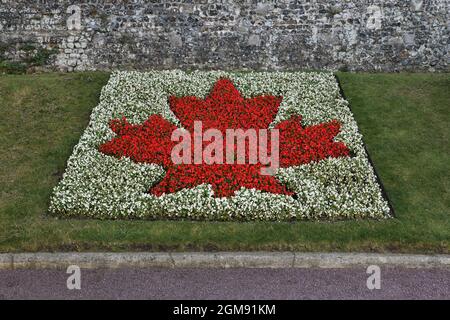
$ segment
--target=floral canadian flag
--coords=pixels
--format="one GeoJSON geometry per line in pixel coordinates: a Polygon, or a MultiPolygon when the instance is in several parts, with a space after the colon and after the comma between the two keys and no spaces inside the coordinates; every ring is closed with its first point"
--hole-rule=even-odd
{"type": "Polygon", "coordinates": [[[93,110],[89,123],[69,159],[62,179],[55,188],[50,201],[49,212],[62,217],[75,217],[107,219],[121,219],[239,221],[331,220],[373,218],[382,219],[391,216],[391,211],[370,161],[355,118],[340,90],[334,74],[329,72],[248,72],[208,71],[155,70],[147,72],[114,72],[102,90],[99,104],[93,110]]]}
{"type": "Polygon", "coordinates": [[[152,115],[142,124],[130,124],[126,118],[111,120],[110,127],[117,136],[98,147],[102,153],[120,158],[127,157],[137,163],[147,163],[161,165],[165,170],[165,177],[148,191],[152,194],[158,196],[175,192],[202,184],[208,184],[212,186],[214,197],[230,197],[243,187],[277,194],[290,195],[294,194],[274,176],[261,173],[261,169],[268,163],[260,157],[252,157],[252,150],[258,155],[277,152],[277,166],[284,168],[306,164],[328,158],[349,157],[350,151],[346,144],[333,140],[340,130],[340,123],[336,120],[306,127],[302,126],[302,119],[300,115],[294,116],[287,120],[280,122],[270,130],[271,140],[267,133],[270,125],[274,120],[283,97],[268,95],[261,95],[251,98],[244,98],[231,81],[226,78],[220,78],[214,85],[209,95],[204,99],[193,96],[178,97],[168,96],[170,108],[179,121],[185,133],[182,141],[186,147],[180,151],[185,162],[174,163],[173,154],[180,142],[173,138],[174,134],[179,128],[159,115],[152,115]],[[246,147],[244,161],[236,161],[239,146],[234,139],[239,133],[244,135],[242,140],[246,147]],[[232,139],[228,138],[231,131],[235,133],[232,139]],[[195,155],[201,150],[200,159],[195,155]],[[200,138],[200,145],[194,142],[200,138]],[[277,133],[275,142],[273,133],[277,133]],[[273,148],[276,141],[277,148],[273,148]]]}

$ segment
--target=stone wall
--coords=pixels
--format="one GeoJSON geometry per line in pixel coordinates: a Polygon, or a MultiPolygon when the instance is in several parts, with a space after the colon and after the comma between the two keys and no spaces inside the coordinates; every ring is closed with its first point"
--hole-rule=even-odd
{"type": "Polygon", "coordinates": [[[55,48],[59,51],[52,64],[60,70],[123,69],[166,69],[170,68],[199,69],[338,69],[379,71],[413,70],[448,71],[449,53],[449,0],[318,0],[288,1],[204,0],[154,1],[132,0],[112,1],[24,0],[20,1],[0,0],[0,42],[8,48],[6,55],[13,60],[21,55],[21,44],[32,43],[47,48],[55,48]]]}

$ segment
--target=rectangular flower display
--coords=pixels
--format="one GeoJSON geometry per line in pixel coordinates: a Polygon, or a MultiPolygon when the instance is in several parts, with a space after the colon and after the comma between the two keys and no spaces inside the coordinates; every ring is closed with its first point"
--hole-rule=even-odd
{"type": "Polygon", "coordinates": [[[54,189],[49,210],[51,214],[67,217],[88,217],[106,219],[179,219],[233,221],[286,221],[308,219],[336,220],[355,218],[389,218],[392,213],[371,164],[356,123],[346,100],[341,96],[338,84],[332,73],[280,72],[250,72],[196,71],[188,73],[176,70],[145,72],[115,72],[102,91],[99,105],[93,109],[90,122],[69,160],[61,182],[54,189]]]}

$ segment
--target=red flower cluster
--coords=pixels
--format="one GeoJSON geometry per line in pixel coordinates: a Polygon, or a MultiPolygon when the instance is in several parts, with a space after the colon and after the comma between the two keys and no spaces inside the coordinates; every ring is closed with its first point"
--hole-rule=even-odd
{"type": "Polygon", "coordinates": [[[106,154],[113,155],[119,157],[125,156],[130,158],[137,163],[154,163],[168,168],[172,166],[171,153],[174,144],[171,140],[171,134],[177,127],[158,115],[153,115],[141,125],[135,125],[129,124],[125,118],[112,120],[109,127],[117,134],[116,138],[100,146],[100,151],[106,154]]]}
{"type": "MultiPolygon", "coordinates": [[[[153,115],[141,125],[130,125],[125,118],[111,121],[110,127],[119,136],[100,146],[100,152],[118,157],[126,156],[136,162],[153,163],[161,165],[166,169],[166,174],[162,181],[150,189],[151,193],[157,195],[174,192],[206,183],[211,185],[216,197],[232,196],[240,187],[253,188],[267,192],[289,195],[293,194],[273,176],[260,174],[263,163],[227,164],[173,164],[171,157],[171,152],[176,143],[170,140],[172,133],[177,127],[158,115],[153,115]]],[[[202,121],[203,130],[217,129],[225,136],[227,129],[254,129],[257,133],[262,129],[267,129],[277,113],[282,98],[266,95],[245,99],[228,79],[219,79],[209,95],[205,100],[194,97],[169,97],[170,108],[178,118],[185,129],[189,131],[194,141],[194,121],[202,121]]],[[[279,131],[279,167],[295,166],[331,157],[349,156],[349,149],[342,143],[333,141],[340,128],[340,124],[336,121],[303,128],[301,124],[301,117],[294,117],[275,126],[279,131]]],[[[222,149],[226,150],[226,139],[222,149]]],[[[270,151],[270,139],[267,147],[270,151]]],[[[246,149],[247,160],[249,153],[246,149]]]]}
{"type": "Polygon", "coordinates": [[[220,130],[223,134],[228,129],[266,129],[276,116],[282,98],[267,95],[254,97],[249,99],[244,99],[229,79],[220,79],[215,85],[209,96],[205,100],[195,97],[169,97],[170,108],[181,122],[184,128],[191,132],[194,130],[194,121],[202,121],[204,130],[212,128],[220,130]]]}

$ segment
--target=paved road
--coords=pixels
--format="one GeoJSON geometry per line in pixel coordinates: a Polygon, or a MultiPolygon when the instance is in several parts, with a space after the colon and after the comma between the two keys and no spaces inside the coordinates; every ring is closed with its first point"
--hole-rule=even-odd
{"type": "Polygon", "coordinates": [[[366,285],[367,276],[366,269],[129,269],[107,270],[81,270],[81,290],[68,290],[66,284],[68,275],[65,270],[32,270],[0,271],[0,299],[89,299],[93,298],[122,299],[359,299],[450,299],[450,270],[381,268],[381,290],[369,290],[366,285]]]}

